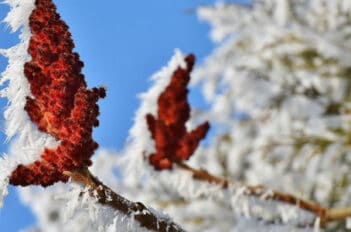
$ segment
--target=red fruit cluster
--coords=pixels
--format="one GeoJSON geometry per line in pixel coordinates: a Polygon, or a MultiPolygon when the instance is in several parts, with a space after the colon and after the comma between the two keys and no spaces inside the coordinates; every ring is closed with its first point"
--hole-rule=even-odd
{"type": "Polygon", "coordinates": [[[46,148],[41,155],[41,159],[29,165],[19,165],[10,178],[10,183],[14,185],[38,185],[47,186],[59,181],[67,181],[68,177],[62,173],[66,171],[71,171],[91,164],[91,157],[99,145],[92,139],[92,128],[98,126],[98,120],[99,108],[97,104],[98,99],[105,97],[105,89],[99,88],[87,89],[87,85],[81,72],[83,64],[79,59],[79,55],[73,51],[74,45],[68,27],[56,11],[56,7],[51,0],[35,0],[36,7],[31,14],[29,22],[32,35],[29,45],[28,51],[33,59],[24,65],[24,73],[30,84],[32,97],[27,97],[25,108],[30,118],[38,127],[40,131],[48,133],[61,143],[54,149],[46,148]]]}
{"type": "Polygon", "coordinates": [[[151,114],[146,115],[146,119],[149,130],[155,142],[156,152],[149,156],[149,162],[157,170],[168,169],[172,169],[172,164],[186,160],[193,154],[199,143],[206,135],[209,128],[209,123],[205,122],[192,131],[191,132],[187,132],[185,124],[188,120],[190,116],[190,107],[187,100],[187,85],[190,80],[190,73],[193,67],[196,58],[192,55],[188,55],[185,59],[187,65],[186,69],[178,67],[172,75],[170,83],[158,98],[158,106],[157,119],[151,114]]]}

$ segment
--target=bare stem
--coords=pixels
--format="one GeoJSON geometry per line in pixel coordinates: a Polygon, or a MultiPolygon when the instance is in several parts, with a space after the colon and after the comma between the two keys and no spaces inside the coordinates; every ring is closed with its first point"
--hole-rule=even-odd
{"type": "Polygon", "coordinates": [[[328,221],[335,221],[342,220],[346,218],[351,217],[351,208],[337,208],[335,209],[329,209],[328,212],[328,221]]]}
{"type": "MultiPolygon", "coordinates": [[[[330,208],[324,207],[318,203],[302,199],[291,194],[279,191],[269,189],[261,185],[257,185],[253,186],[243,186],[247,189],[242,193],[249,196],[262,197],[267,200],[274,200],[293,205],[316,215],[316,217],[320,218],[321,226],[324,226],[329,223],[332,222],[346,219],[347,217],[351,217],[351,208],[330,208]]],[[[210,174],[209,172],[203,169],[196,169],[184,163],[180,162],[181,163],[177,163],[178,167],[184,170],[188,171],[192,173],[194,179],[220,185],[224,188],[228,188],[231,183],[227,179],[210,174]]]]}
{"type": "Polygon", "coordinates": [[[97,197],[100,204],[106,205],[130,217],[134,217],[134,220],[138,221],[141,226],[150,230],[160,232],[186,232],[180,226],[173,222],[172,222],[170,218],[164,218],[156,215],[143,204],[139,202],[133,202],[121,196],[105,185],[99,180],[91,174],[88,168],[83,168],[72,172],[65,172],[66,175],[70,176],[72,180],[81,183],[92,191],[96,192],[97,197]]]}

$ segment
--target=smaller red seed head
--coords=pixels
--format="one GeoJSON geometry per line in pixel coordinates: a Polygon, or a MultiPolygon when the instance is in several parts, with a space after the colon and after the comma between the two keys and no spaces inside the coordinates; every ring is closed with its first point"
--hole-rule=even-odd
{"type": "Polygon", "coordinates": [[[149,162],[156,170],[171,169],[174,162],[180,162],[189,159],[196,149],[200,141],[205,137],[209,127],[209,123],[205,122],[192,131],[188,132],[185,125],[190,116],[190,107],[187,101],[187,85],[190,80],[190,73],[193,67],[195,60],[195,56],[191,54],[184,59],[187,65],[185,69],[178,67],[174,72],[171,78],[170,83],[158,98],[158,107],[157,118],[150,114],[146,114],[146,120],[151,136],[155,142],[156,152],[149,156],[149,162]]]}

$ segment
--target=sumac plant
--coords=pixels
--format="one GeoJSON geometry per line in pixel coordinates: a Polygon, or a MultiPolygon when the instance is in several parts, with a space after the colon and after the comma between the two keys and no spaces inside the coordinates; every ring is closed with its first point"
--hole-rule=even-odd
{"type": "MultiPolygon", "coordinates": [[[[218,25],[225,25],[216,35],[219,40],[232,32],[241,31],[246,40],[239,36],[240,44],[235,42],[236,36],[228,39],[228,45],[217,53],[217,63],[210,59],[216,66],[210,72],[196,73],[197,80],[206,75],[214,78],[204,80],[209,98],[215,98],[216,106],[208,114],[191,108],[188,100],[189,84],[194,74],[195,55],[191,54],[185,56],[178,50],[166,67],[152,77],[153,85],[148,91],[140,95],[141,105],[137,112],[125,150],[118,155],[107,152],[94,156],[99,146],[93,138],[93,128],[99,126],[99,110],[98,101],[107,95],[104,87],[88,88],[82,71],[83,63],[74,48],[74,43],[68,27],[59,14],[52,0],[5,0],[11,9],[5,20],[13,31],[20,30],[20,43],[1,52],[8,60],[8,65],[1,77],[1,82],[4,86],[0,94],[8,99],[8,105],[4,113],[6,134],[12,141],[11,154],[0,159],[0,206],[7,193],[7,185],[22,186],[21,191],[27,204],[31,204],[40,218],[38,231],[170,231],[307,231],[340,228],[341,222],[351,216],[351,208],[340,207],[337,200],[327,207],[317,201],[288,192],[289,188],[275,189],[281,185],[252,184],[249,180],[255,175],[244,171],[232,173],[230,162],[240,163],[240,169],[260,168],[268,170],[270,166],[262,161],[269,158],[270,164],[279,163],[280,159],[255,151],[257,146],[276,152],[270,145],[266,147],[263,140],[253,143],[241,139],[248,135],[255,135],[266,125],[268,116],[282,112],[273,108],[273,104],[262,104],[273,99],[277,105],[284,100],[279,98],[278,94],[283,85],[273,88],[267,83],[274,82],[262,73],[278,65],[290,65],[289,70],[296,68],[292,54],[285,56],[283,64],[276,61],[261,66],[257,60],[269,57],[265,50],[277,46],[275,43],[244,47],[256,40],[264,43],[272,40],[250,36],[242,27],[232,27],[229,22],[242,20],[234,13],[245,12],[249,15],[243,22],[257,26],[249,29],[253,31],[261,29],[259,25],[279,16],[268,9],[280,8],[281,12],[288,7],[294,13],[302,9],[288,0],[259,1],[246,5],[221,4],[212,11],[205,7],[201,12],[204,18],[213,17],[218,25]],[[256,108],[246,107],[252,114],[241,119],[223,107],[236,101],[250,102],[258,93],[263,95],[253,100],[256,108]],[[206,139],[211,145],[200,145],[210,130],[210,125],[220,137],[206,139]],[[245,128],[245,136],[220,127],[221,123],[231,128],[245,128]],[[235,87],[231,86],[231,75],[240,75],[239,80],[235,87]],[[263,49],[260,53],[246,51],[259,48],[263,49]],[[218,78],[220,87],[211,88],[208,82],[215,86],[218,78]],[[250,60],[254,60],[254,68],[248,65],[250,60]],[[225,118],[220,109],[231,116],[225,118]],[[263,97],[266,92],[276,96],[263,97]],[[244,149],[239,149],[243,143],[248,144],[244,149]],[[248,156],[232,157],[240,153],[248,156]],[[238,62],[227,57],[238,57],[238,62]],[[217,67],[226,67],[225,71],[217,67]],[[266,20],[255,20],[262,17],[266,20]],[[257,80],[247,84],[252,79],[257,80]]],[[[316,64],[335,65],[339,62],[331,58],[316,59],[319,54],[317,50],[301,51],[300,67],[312,69],[316,64]],[[305,63],[311,57],[316,60],[305,63]]],[[[282,36],[289,28],[286,20],[273,25],[283,31],[268,26],[267,32],[278,31],[275,36],[282,36]]],[[[288,37],[279,39],[281,43],[289,40],[300,45],[304,40],[298,38],[292,33],[288,37]]],[[[326,104],[327,100],[317,97],[323,93],[314,89],[307,92],[326,104]]],[[[325,114],[339,112],[336,100],[325,114]]],[[[303,104],[308,100],[295,97],[295,101],[303,104]]],[[[335,75],[349,74],[349,68],[335,75]]],[[[295,167],[284,166],[286,172],[299,165],[295,163],[295,167]]],[[[305,93],[300,87],[291,92],[305,93]]],[[[261,136],[270,135],[271,129],[261,136]]],[[[342,186],[347,185],[346,176],[342,186]]],[[[326,29],[321,27],[315,33],[326,29]]],[[[308,142],[300,142],[301,147],[308,142]]],[[[329,25],[326,19],[324,26],[329,25]]]]}

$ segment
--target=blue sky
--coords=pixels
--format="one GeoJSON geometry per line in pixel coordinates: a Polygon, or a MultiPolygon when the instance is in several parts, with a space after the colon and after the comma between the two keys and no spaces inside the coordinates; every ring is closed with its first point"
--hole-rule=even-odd
{"type": "MultiPolygon", "coordinates": [[[[212,51],[213,45],[209,38],[209,27],[205,22],[200,22],[193,11],[198,5],[214,3],[213,0],[188,0],[166,1],[162,0],[136,1],[102,0],[98,1],[76,0],[56,0],[55,2],[62,17],[70,27],[71,32],[75,41],[76,48],[85,64],[84,73],[89,86],[107,85],[107,97],[99,102],[101,111],[99,128],[95,129],[94,135],[100,146],[117,150],[122,149],[132,122],[133,115],[139,104],[136,95],[146,90],[149,85],[148,79],[150,75],[165,65],[173,54],[175,48],[179,48],[185,53],[192,52],[198,56],[197,64],[200,64],[204,57],[212,51]]],[[[11,187],[9,196],[5,199],[5,206],[0,213],[0,231],[13,232],[32,225],[35,221],[29,210],[22,206],[15,192],[15,188],[11,187]]],[[[5,25],[0,24],[0,48],[6,48],[17,43],[16,34],[10,34],[5,25]]],[[[5,153],[8,147],[4,142],[5,138],[3,133],[0,133],[0,152],[5,153]]],[[[4,18],[9,8],[5,5],[0,5],[0,18],[4,18]]],[[[0,71],[4,70],[7,60],[0,56],[0,71]]],[[[1,111],[5,106],[5,101],[0,101],[1,111]]]]}

